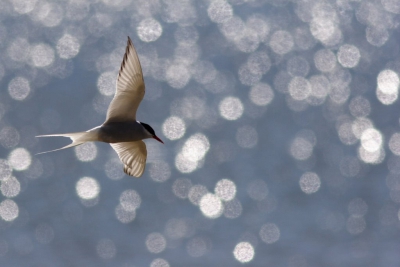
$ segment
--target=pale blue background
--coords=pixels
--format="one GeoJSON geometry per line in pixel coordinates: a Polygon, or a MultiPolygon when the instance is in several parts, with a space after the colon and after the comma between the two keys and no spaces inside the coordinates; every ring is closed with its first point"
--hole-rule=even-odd
{"type": "MultiPolygon", "coordinates": [[[[12,171],[22,187],[19,195],[10,198],[19,206],[18,218],[9,223],[0,218],[0,266],[159,266],[153,260],[161,258],[171,266],[243,266],[232,253],[239,242],[249,242],[254,248],[254,257],[247,266],[327,266],[400,266],[399,202],[398,173],[394,167],[399,161],[389,145],[392,135],[399,131],[399,102],[383,105],[376,95],[378,73],[385,69],[399,70],[399,2],[390,0],[372,1],[316,1],[236,0],[221,2],[223,19],[213,13],[212,0],[90,1],[45,1],[1,0],[0,5],[0,140],[0,157],[7,160],[14,149],[25,148],[32,156],[32,164],[39,167],[38,176],[32,169],[12,171]],[[136,46],[144,69],[147,92],[138,112],[138,119],[151,124],[166,145],[148,139],[149,162],[142,178],[125,177],[114,181],[106,175],[105,164],[116,156],[108,144],[96,144],[97,156],[93,161],[85,162],[78,160],[73,149],[37,156],[33,154],[67,145],[64,139],[35,139],[34,135],[87,130],[102,123],[111,96],[102,97],[97,85],[100,74],[109,71],[116,73],[122,58],[128,34],[136,46]],[[316,106],[304,101],[293,103],[286,82],[303,72],[306,79],[323,73],[334,84],[342,79],[320,71],[314,61],[317,51],[327,48],[337,57],[340,47],[345,44],[355,46],[360,54],[359,65],[349,68],[336,61],[336,68],[346,74],[351,82],[338,88],[341,103],[335,103],[333,93],[316,106]],[[191,183],[203,185],[213,194],[216,182],[226,177],[236,184],[236,198],[242,206],[240,216],[231,220],[223,215],[214,219],[206,218],[197,205],[174,195],[172,188],[175,181],[182,178],[190,179],[191,183]],[[178,60],[176,32],[181,27],[188,27],[199,35],[197,40],[180,41],[190,49],[179,54],[189,70],[200,60],[207,60],[225,80],[226,87],[199,83],[192,77],[181,89],[156,73],[155,68],[162,68],[162,58],[167,68],[178,60]],[[366,163],[359,154],[360,142],[354,135],[351,144],[345,144],[339,136],[339,128],[344,122],[353,123],[359,114],[368,119],[382,136],[381,159],[376,164],[366,163]],[[208,137],[210,147],[199,168],[189,173],[182,173],[175,167],[175,159],[185,141],[198,132],[208,137]],[[229,10],[244,22],[256,14],[261,14],[268,28],[264,36],[255,30],[248,30],[242,44],[235,39],[235,27],[232,40],[226,37],[220,24],[230,20],[229,10]],[[132,222],[125,224],[116,219],[115,211],[121,192],[131,188],[140,195],[141,203],[132,222]],[[240,76],[240,69],[257,50],[267,54],[272,65],[268,71],[248,80],[240,76]],[[91,205],[81,201],[76,191],[76,183],[83,177],[93,177],[100,186],[97,202],[91,205]],[[186,133],[180,140],[170,140],[163,134],[162,125],[169,116],[180,114],[186,125],[186,133]],[[244,108],[243,114],[238,120],[226,120],[220,115],[219,106],[222,100],[229,96],[238,97],[244,108]],[[275,96],[267,106],[257,106],[248,98],[251,87],[259,82],[270,84],[275,96]],[[175,107],[194,96],[201,100],[210,117],[206,119],[185,117],[189,109],[177,112],[175,107]],[[149,43],[137,36],[140,21],[150,17],[159,22],[162,35],[149,43]],[[62,59],[56,45],[64,34],[75,36],[79,44],[79,54],[62,59]],[[316,142],[306,160],[296,159],[291,152],[294,140],[300,136],[316,142]],[[277,54],[271,43],[274,32],[283,30],[291,35],[293,44],[287,53],[277,54]],[[13,99],[9,92],[11,80],[21,77],[29,81],[31,91],[20,100],[13,99]],[[190,225],[191,232],[180,238],[172,239],[165,230],[171,219],[179,219],[190,225]],[[300,177],[307,172],[317,173],[321,186],[315,193],[305,194],[299,184],[300,177]],[[33,48],[39,44],[46,44],[55,60],[45,66],[38,66],[33,60],[33,48]],[[257,132],[258,140],[254,147],[246,148],[237,139],[237,130],[248,125],[257,132]],[[153,232],[163,234],[167,246],[161,253],[151,253],[146,246],[146,238],[153,232]],[[276,224],[280,234],[275,242],[267,244],[259,234],[264,224],[276,224]],[[254,200],[248,192],[256,179],[264,181],[269,190],[263,200],[254,200]],[[322,23],[321,32],[332,26],[340,38],[323,41],[315,31],[315,23],[322,23]],[[302,57],[310,69],[300,66],[288,75],[288,62],[296,56],[302,57]],[[195,257],[186,249],[195,238],[203,242],[201,256],[195,257]],[[352,101],[359,96],[371,107],[358,106],[360,114],[350,108],[352,101]],[[157,166],[162,166],[160,173],[167,173],[166,181],[157,181],[157,166]],[[11,47],[18,37],[26,40],[27,46],[11,47]],[[378,32],[376,39],[367,39],[368,28],[378,32]],[[1,131],[7,127],[12,127],[13,135],[1,131]],[[300,28],[305,34],[302,42],[297,32],[300,28]],[[251,39],[256,44],[252,47],[245,43],[251,39]],[[103,243],[106,252],[100,252],[103,243]]],[[[0,201],[8,199],[1,195],[0,201]]]]}

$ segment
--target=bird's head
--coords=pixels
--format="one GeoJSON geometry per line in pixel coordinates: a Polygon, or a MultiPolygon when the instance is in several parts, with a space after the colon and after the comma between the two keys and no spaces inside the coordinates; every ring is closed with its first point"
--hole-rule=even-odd
{"type": "Polygon", "coordinates": [[[141,122],[140,123],[144,128],[147,133],[148,133],[150,138],[154,138],[156,140],[164,144],[163,142],[160,138],[156,136],[155,132],[151,126],[145,123],[141,122]]]}

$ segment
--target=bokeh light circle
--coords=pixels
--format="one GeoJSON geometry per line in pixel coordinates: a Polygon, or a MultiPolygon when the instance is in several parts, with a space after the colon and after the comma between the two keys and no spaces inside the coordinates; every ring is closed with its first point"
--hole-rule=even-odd
{"type": "Polygon", "coordinates": [[[99,195],[100,191],[100,185],[97,181],[96,179],[89,177],[81,177],[76,184],[75,189],[76,187],[76,192],[80,198],[87,200],[93,199],[97,197],[99,195]]]}
{"type": "Polygon", "coordinates": [[[124,210],[133,212],[134,211],[141,206],[141,198],[139,194],[134,190],[133,189],[129,189],[122,192],[119,198],[120,204],[124,210]]]}
{"type": "Polygon", "coordinates": [[[307,172],[301,176],[299,183],[302,191],[307,194],[311,194],[316,192],[320,189],[321,183],[319,176],[315,173],[311,172],[307,172]]]}
{"type": "Polygon", "coordinates": [[[268,84],[264,83],[258,83],[252,87],[249,93],[249,97],[251,101],[255,104],[259,106],[265,106],[271,103],[274,98],[274,93],[270,86],[268,84]]]}
{"type": "Polygon", "coordinates": [[[17,203],[10,199],[6,199],[1,202],[0,203],[0,217],[5,221],[12,221],[16,219],[18,217],[19,213],[19,208],[17,204],[17,203]]]}
{"type": "Polygon", "coordinates": [[[186,128],[185,122],[179,117],[173,116],[171,116],[165,120],[162,126],[162,131],[165,137],[166,136],[168,139],[173,140],[177,140],[181,138],[185,134],[186,128]]]}
{"type": "Polygon", "coordinates": [[[150,234],[149,234],[146,239],[146,246],[149,252],[154,253],[160,253],[166,248],[167,242],[165,238],[162,234],[155,232],[150,234]]]}
{"type": "Polygon", "coordinates": [[[236,193],[236,186],[234,182],[228,179],[222,179],[217,182],[217,183],[214,190],[215,194],[222,200],[225,201],[229,201],[233,199],[235,197],[236,193]]]}
{"type": "Polygon", "coordinates": [[[160,23],[156,20],[152,18],[146,18],[140,22],[137,28],[137,33],[140,39],[145,42],[151,42],[155,41],[161,36],[162,32],[162,27],[160,23]]]}
{"type": "Polygon", "coordinates": [[[280,230],[278,226],[276,224],[272,223],[267,223],[262,226],[259,232],[260,237],[262,241],[268,244],[270,244],[274,243],[279,240],[280,236],[280,230]]]}
{"type": "Polygon", "coordinates": [[[30,153],[24,148],[16,148],[10,152],[8,159],[8,162],[13,169],[17,171],[22,171],[28,169],[32,162],[32,159],[30,153]]]}
{"type": "Polygon", "coordinates": [[[20,193],[21,187],[20,183],[16,177],[12,176],[11,176],[1,180],[1,184],[0,188],[1,192],[4,197],[11,198],[16,196],[20,193]]]}
{"type": "Polygon", "coordinates": [[[244,109],[243,105],[239,98],[235,97],[226,97],[220,102],[219,106],[219,110],[220,114],[224,119],[229,120],[236,120],[240,118],[242,116],[244,109]]]}
{"type": "Polygon", "coordinates": [[[38,44],[33,46],[32,48],[31,55],[32,64],[37,67],[46,67],[50,65],[54,62],[55,57],[53,48],[46,44],[42,43],[43,44],[38,44]]]}
{"type": "Polygon", "coordinates": [[[235,247],[233,251],[233,256],[234,254],[235,259],[242,263],[246,263],[251,261],[254,257],[255,253],[254,248],[249,242],[239,242],[235,247]]]}
{"type": "Polygon", "coordinates": [[[13,79],[9,82],[8,88],[8,92],[11,98],[15,100],[21,101],[25,100],[30,93],[31,91],[30,83],[29,82],[26,78],[22,77],[17,77],[13,79]]]}
{"type": "Polygon", "coordinates": [[[57,52],[60,58],[65,59],[69,59],[73,58],[79,53],[80,49],[80,44],[78,39],[72,35],[68,34],[64,34],[58,41],[56,46],[57,52]]]}
{"type": "Polygon", "coordinates": [[[206,193],[201,199],[199,205],[203,215],[209,218],[213,219],[217,218],[222,214],[223,210],[223,205],[219,197],[213,194],[209,193],[206,193]]]}
{"type": "Polygon", "coordinates": [[[93,142],[87,142],[74,148],[75,154],[78,160],[82,161],[83,162],[87,162],[92,161],[96,158],[97,154],[97,147],[95,143],[93,142]]]}
{"type": "Polygon", "coordinates": [[[361,57],[359,49],[355,46],[347,44],[345,44],[340,47],[338,52],[337,55],[338,61],[343,67],[348,68],[352,68],[357,66],[361,57]]]}

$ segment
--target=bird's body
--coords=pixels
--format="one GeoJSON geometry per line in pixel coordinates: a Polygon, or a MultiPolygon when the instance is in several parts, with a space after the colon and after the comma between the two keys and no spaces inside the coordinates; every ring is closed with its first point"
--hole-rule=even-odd
{"type": "Polygon", "coordinates": [[[115,96],[110,104],[107,113],[106,121],[101,125],[85,132],[47,135],[42,135],[37,137],[43,137],[56,136],[69,137],[73,143],[59,149],[40,153],[39,154],[55,151],[75,146],[91,141],[96,141],[109,143],[117,153],[120,159],[124,164],[124,171],[129,175],[139,177],[143,174],[147,156],[146,144],[141,140],[151,138],[163,143],[156,135],[152,127],[145,123],[136,120],[136,112],[139,105],[145,94],[145,87],[140,63],[137,54],[129,37],[125,53],[118,76],[115,96]]]}
{"type": "Polygon", "coordinates": [[[145,129],[140,122],[134,121],[128,121],[124,122],[114,122],[106,123],[97,128],[92,129],[98,133],[98,141],[109,143],[130,142],[135,141],[139,141],[148,138],[152,138],[152,136],[147,133],[145,129]]]}

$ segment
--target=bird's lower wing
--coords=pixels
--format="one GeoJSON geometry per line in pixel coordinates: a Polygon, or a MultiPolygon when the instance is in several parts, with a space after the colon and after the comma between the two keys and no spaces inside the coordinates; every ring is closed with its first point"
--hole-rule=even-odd
{"type": "Polygon", "coordinates": [[[131,142],[111,143],[112,148],[116,151],[120,159],[124,164],[124,172],[130,176],[139,177],[143,174],[145,168],[147,156],[147,151],[145,143],[142,141],[134,141],[136,142],[131,142]]]}

